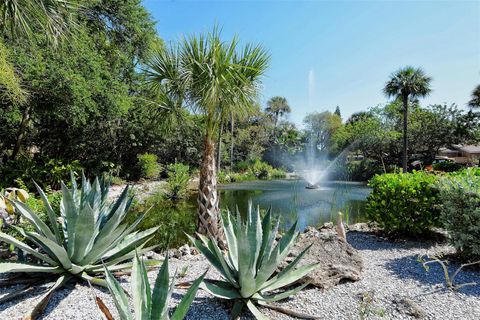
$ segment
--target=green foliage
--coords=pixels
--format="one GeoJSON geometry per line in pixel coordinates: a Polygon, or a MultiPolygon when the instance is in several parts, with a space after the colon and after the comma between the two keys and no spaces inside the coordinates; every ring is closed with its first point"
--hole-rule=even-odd
{"type": "Polygon", "coordinates": [[[181,163],[175,163],[167,166],[167,189],[165,195],[167,199],[175,200],[184,199],[187,194],[188,183],[190,179],[189,166],[185,165],[181,163]]]}
{"type": "Polygon", "coordinates": [[[285,173],[284,171],[279,169],[275,169],[270,165],[257,159],[252,162],[251,163],[249,170],[250,173],[257,178],[263,180],[265,180],[273,178],[283,178],[285,177],[285,173]]]}
{"type": "Polygon", "coordinates": [[[227,211],[223,227],[228,249],[226,253],[222,252],[216,243],[203,235],[198,235],[200,240],[190,237],[193,244],[222,275],[223,280],[205,280],[204,289],[217,297],[235,301],[232,311],[232,318],[237,319],[245,305],[257,319],[265,319],[255,304],[263,305],[290,297],[304,288],[307,284],[301,285],[280,294],[277,290],[291,285],[316,268],[317,264],[303,266],[296,268],[309,247],[308,247],[280,272],[276,273],[279,264],[287,257],[295,242],[298,235],[296,231],[296,223],[286,232],[278,242],[275,241],[277,234],[279,222],[272,229],[272,217],[269,209],[264,218],[260,218],[260,209],[253,211],[251,205],[245,219],[243,221],[238,211],[236,219],[227,211]]]}
{"type": "Polygon", "coordinates": [[[469,169],[440,179],[438,186],[440,190],[440,197],[442,200],[442,204],[440,208],[442,224],[449,233],[452,244],[461,252],[466,255],[480,256],[480,174],[480,170],[469,169]]]}
{"type": "MultiPolygon", "coordinates": [[[[112,271],[129,268],[131,264],[123,262],[133,257],[135,250],[143,252],[152,248],[145,248],[146,243],[150,240],[157,228],[153,228],[140,232],[134,230],[144,217],[142,214],[133,224],[128,224],[124,221],[132,201],[128,196],[128,186],[115,203],[107,202],[109,186],[103,179],[96,179],[92,184],[83,176],[81,188],[78,189],[72,173],[72,189],[70,190],[62,183],[62,198],[60,208],[60,220],[54,211],[43,190],[37,186],[37,190],[43,202],[48,220],[49,226],[29,206],[17,201],[13,202],[16,209],[33,227],[35,231],[29,231],[16,227],[17,231],[37,247],[32,247],[25,242],[20,241],[7,234],[0,232],[0,240],[14,246],[31,256],[31,262],[0,262],[0,273],[10,273],[24,272],[32,274],[32,283],[47,282],[51,276],[57,277],[57,282],[50,290],[56,290],[69,280],[73,278],[87,280],[94,284],[107,286],[105,281],[94,277],[96,273],[102,273],[105,267],[112,271]],[[45,276],[38,277],[39,272],[45,276]]],[[[52,295],[48,293],[38,304],[45,306],[52,295]]],[[[8,300],[12,299],[23,292],[13,292],[2,299],[8,300]]]]}
{"type": "Polygon", "coordinates": [[[235,164],[235,170],[238,172],[243,172],[247,171],[250,165],[248,161],[240,161],[235,164]]]}
{"type": "Polygon", "coordinates": [[[143,261],[136,254],[133,262],[132,279],[131,284],[132,290],[134,314],[131,313],[127,296],[121,286],[106,267],[105,269],[106,277],[110,293],[113,297],[115,304],[121,320],[131,320],[135,319],[154,320],[180,320],[184,318],[195,296],[197,291],[205,276],[206,272],[200,277],[194,281],[180,302],[170,318],[169,313],[169,304],[175,283],[169,281],[169,275],[168,258],[165,259],[158,273],[153,289],[151,290],[147,274],[147,270],[143,261]]]}
{"type": "Polygon", "coordinates": [[[446,172],[453,172],[461,170],[463,167],[461,164],[453,162],[443,161],[445,162],[441,162],[433,164],[433,166],[432,166],[434,170],[446,172]]]}
{"type": "Polygon", "coordinates": [[[178,247],[184,244],[188,240],[185,234],[191,234],[195,232],[197,215],[196,214],[196,208],[194,199],[188,199],[189,201],[172,202],[164,199],[165,190],[158,190],[155,194],[145,199],[145,201],[134,206],[130,214],[126,218],[126,222],[134,222],[144,211],[149,210],[148,214],[140,223],[137,227],[137,230],[143,231],[154,227],[158,228],[150,242],[153,245],[157,245],[161,250],[165,249],[178,247]]]}
{"type": "Polygon", "coordinates": [[[142,178],[151,179],[157,179],[160,173],[160,166],[158,163],[158,158],[155,154],[145,153],[137,156],[139,168],[140,168],[140,177],[142,178]]]}
{"type": "Polygon", "coordinates": [[[435,185],[437,178],[435,175],[423,172],[413,172],[411,173],[389,174],[377,175],[369,182],[369,186],[372,187],[372,193],[367,197],[366,214],[368,219],[378,222],[380,226],[387,232],[392,233],[400,233],[414,235],[418,235],[429,231],[431,227],[439,226],[439,210],[440,200],[437,189],[435,185]]]}

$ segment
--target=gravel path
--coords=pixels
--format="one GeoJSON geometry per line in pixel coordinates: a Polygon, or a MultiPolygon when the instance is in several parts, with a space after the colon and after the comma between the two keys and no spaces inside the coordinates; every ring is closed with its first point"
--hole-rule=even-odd
{"type": "MultiPolygon", "coordinates": [[[[346,283],[326,291],[319,290],[314,288],[305,290],[294,297],[279,304],[283,307],[301,311],[327,319],[415,319],[406,313],[405,308],[400,308],[398,301],[407,300],[417,313],[424,313],[424,319],[480,319],[480,285],[465,287],[459,292],[449,292],[443,288],[443,273],[439,266],[433,264],[428,274],[417,261],[417,255],[449,250],[447,246],[434,246],[423,243],[406,242],[402,243],[394,243],[383,240],[371,234],[352,232],[348,234],[349,242],[359,250],[364,260],[365,268],[362,280],[354,283],[346,283]]],[[[96,307],[90,288],[78,284],[74,287],[63,289],[54,295],[43,319],[101,319],[96,307]]],[[[186,319],[228,319],[228,303],[213,298],[200,290],[188,314],[186,319]]],[[[171,272],[188,265],[187,275],[177,281],[187,281],[195,278],[207,269],[208,265],[201,255],[185,257],[181,260],[171,259],[171,272]]],[[[38,295],[33,294],[18,301],[0,305],[0,319],[21,319],[22,315],[31,308],[38,295]]],[[[474,281],[480,284],[480,273],[465,271],[457,275],[457,281],[461,283],[474,281]]],[[[113,303],[107,292],[94,289],[112,311],[116,315],[113,303]]],[[[272,319],[292,319],[287,316],[271,310],[262,308],[263,312],[272,319]]],[[[172,306],[176,304],[184,291],[175,289],[172,306]]],[[[208,278],[219,278],[218,273],[211,268],[208,274],[208,278]]],[[[0,296],[14,289],[0,289],[0,296]]],[[[152,284],[157,272],[152,272],[149,274],[152,284]]],[[[128,288],[128,277],[123,277],[123,285],[128,288]]],[[[242,319],[251,319],[250,315],[246,313],[242,319]]]]}

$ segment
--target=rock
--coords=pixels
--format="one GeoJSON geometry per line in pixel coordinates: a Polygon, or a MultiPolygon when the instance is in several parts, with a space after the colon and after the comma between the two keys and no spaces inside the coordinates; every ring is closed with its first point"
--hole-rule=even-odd
{"type": "Polygon", "coordinates": [[[403,296],[396,296],[393,301],[396,306],[397,310],[401,313],[412,316],[416,318],[425,318],[426,314],[424,310],[413,300],[407,297],[403,296]]]}
{"type": "Polygon", "coordinates": [[[355,223],[357,224],[352,224],[347,226],[347,228],[349,231],[362,232],[368,232],[372,231],[372,229],[369,225],[368,223],[355,223]]]}
{"type": "Polygon", "coordinates": [[[164,256],[153,251],[150,251],[145,253],[145,258],[151,260],[157,260],[161,261],[164,260],[164,256]]]}
{"type": "Polygon", "coordinates": [[[182,246],[178,249],[178,250],[181,256],[184,256],[191,255],[191,251],[189,246],[190,245],[186,244],[182,246]]]}
{"type": "Polygon", "coordinates": [[[280,267],[282,269],[308,246],[312,245],[310,249],[299,263],[299,266],[315,263],[320,263],[319,267],[301,280],[301,282],[309,282],[313,285],[325,289],[333,287],[343,281],[359,281],[363,267],[363,261],[357,250],[342,239],[338,237],[333,225],[329,228],[323,228],[319,230],[309,227],[300,236],[285,262],[282,263],[280,267]]]}

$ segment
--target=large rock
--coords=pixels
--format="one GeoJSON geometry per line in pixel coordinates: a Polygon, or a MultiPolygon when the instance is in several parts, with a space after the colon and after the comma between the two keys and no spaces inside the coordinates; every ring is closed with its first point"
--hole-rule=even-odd
{"type": "Polygon", "coordinates": [[[342,239],[338,237],[335,230],[331,224],[323,227],[319,230],[309,227],[300,235],[298,240],[288,257],[281,267],[285,267],[287,263],[291,261],[307,247],[312,244],[310,249],[299,263],[299,266],[315,263],[321,263],[318,267],[307,276],[300,281],[303,282],[309,282],[313,285],[325,289],[333,287],[343,281],[359,281],[363,267],[363,261],[357,250],[342,239]]]}

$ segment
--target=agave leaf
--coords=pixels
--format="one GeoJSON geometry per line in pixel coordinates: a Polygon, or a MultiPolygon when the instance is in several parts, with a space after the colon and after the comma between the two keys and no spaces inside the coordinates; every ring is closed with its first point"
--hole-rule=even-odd
{"type": "MultiPolygon", "coordinates": [[[[114,259],[108,259],[110,260],[104,262],[102,266],[98,264],[94,265],[91,266],[91,271],[96,273],[99,269],[103,269],[103,265],[104,265],[108,267],[115,265],[124,261],[132,259],[135,255],[135,251],[132,251],[118,258],[114,259]]],[[[157,248],[158,246],[159,245],[154,246],[150,246],[146,248],[143,248],[145,244],[141,244],[136,250],[136,251],[139,255],[143,255],[146,252],[151,251],[157,248]]]]}
{"type": "Polygon", "coordinates": [[[281,277],[275,277],[265,283],[261,288],[261,293],[275,290],[293,283],[299,280],[319,266],[319,262],[315,264],[305,265],[298,268],[282,275],[281,277]]]}
{"type": "Polygon", "coordinates": [[[153,303],[151,313],[151,320],[162,320],[168,318],[168,302],[170,298],[172,292],[173,286],[169,286],[169,278],[168,257],[167,257],[161,267],[157,276],[153,290],[153,294],[152,299],[153,303]]]}
{"type": "Polygon", "coordinates": [[[207,238],[204,236],[199,234],[200,239],[205,239],[205,240],[208,244],[208,248],[212,254],[214,254],[217,259],[222,267],[227,279],[236,287],[238,287],[238,283],[235,279],[236,273],[236,271],[231,269],[225,260],[225,259],[217,244],[214,242],[210,240],[206,240],[207,238]]]}
{"type": "Polygon", "coordinates": [[[233,287],[230,283],[226,281],[214,280],[205,280],[200,284],[200,288],[219,298],[224,299],[240,299],[242,298],[238,292],[235,287],[233,287]]]}
{"type": "Polygon", "coordinates": [[[47,248],[51,252],[66,270],[72,269],[72,263],[64,247],[59,245],[55,242],[47,238],[35,233],[29,232],[24,233],[35,239],[43,248],[47,248]]]}
{"type": "Polygon", "coordinates": [[[117,244],[115,248],[107,252],[103,256],[103,260],[107,261],[111,259],[115,259],[121,257],[130,252],[143,245],[153,238],[153,234],[158,230],[158,227],[154,227],[140,232],[136,232],[127,236],[117,244]]]}
{"type": "Polygon", "coordinates": [[[195,297],[197,291],[205,276],[207,272],[207,270],[202,276],[195,280],[178,305],[175,310],[171,318],[171,320],[182,320],[185,316],[187,313],[189,308],[195,297]]]}
{"type": "Polygon", "coordinates": [[[95,222],[94,219],[94,211],[88,203],[81,209],[75,227],[75,243],[73,249],[73,254],[71,257],[72,261],[77,263],[81,261],[84,257],[88,249],[89,244],[93,236],[95,222]]]}
{"type": "Polygon", "coordinates": [[[262,314],[254,304],[251,300],[248,300],[246,304],[248,308],[252,313],[255,317],[256,319],[261,320],[269,320],[269,318],[262,314]]]}
{"type": "MultiPolygon", "coordinates": [[[[207,259],[224,277],[228,279],[227,273],[226,272],[223,268],[222,264],[219,260],[215,253],[213,252],[208,248],[200,241],[188,235],[187,235],[190,240],[195,246],[207,259]]],[[[207,240],[210,241],[212,240],[207,240]]]]}
{"type": "Polygon", "coordinates": [[[279,255],[280,249],[277,245],[273,252],[267,260],[265,260],[260,269],[257,273],[255,280],[255,284],[256,290],[259,290],[272,275],[277,269],[278,265],[281,261],[279,259],[279,255]]]}
{"type": "Polygon", "coordinates": [[[121,319],[124,320],[133,320],[133,317],[130,311],[129,302],[128,304],[128,299],[123,289],[117,281],[109,271],[105,268],[104,270],[106,275],[106,282],[107,280],[109,290],[112,296],[117,309],[121,319]]]}
{"type": "Polygon", "coordinates": [[[94,264],[99,261],[100,261],[103,254],[108,251],[110,247],[111,247],[122,240],[119,237],[128,226],[124,225],[113,230],[110,234],[110,237],[105,237],[102,239],[95,242],[91,250],[89,251],[81,262],[81,264],[94,264]]]}
{"type": "Polygon", "coordinates": [[[89,274],[84,271],[80,274],[80,278],[81,278],[86,281],[99,286],[106,287],[107,289],[108,285],[108,284],[106,280],[90,276],[89,274]]]}
{"type": "Polygon", "coordinates": [[[267,211],[265,217],[263,218],[261,227],[262,237],[261,245],[259,255],[259,259],[258,259],[256,267],[258,271],[266,255],[266,250],[269,242],[271,231],[272,233],[271,224],[271,206],[267,211]]]}
{"type": "Polygon", "coordinates": [[[224,226],[225,236],[227,244],[228,250],[228,256],[231,264],[234,269],[238,270],[238,252],[236,235],[233,226],[231,219],[231,216],[229,212],[227,212],[227,222],[224,226]]]}
{"type": "Polygon", "coordinates": [[[43,312],[47,306],[54,292],[60,288],[73,277],[67,274],[64,275],[60,276],[54,284],[41,299],[38,304],[34,307],[32,311],[25,316],[24,319],[36,319],[39,315],[43,313],[43,312]]]}
{"type": "Polygon", "coordinates": [[[37,232],[54,241],[57,240],[56,239],[52,232],[46,224],[24,203],[14,200],[10,200],[11,202],[19,213],[32,224],[37,232]]]}
{"type": "Polygon", "coordinates": [[[312,244],[305,249],[290,263],[281,271],[280,271],[276,277],[279,278],[280,278],[295,268],[297,264],[298,264],[309,249],[311,248],[312,244]]]}
{"type": "Polygon", "coordinates": [[[67,251],[70,257],[73,255],[74,246],[75,242],[75,226],[78,214],[78,212],[73,199],[72,195],[68,189],[63,182],[61,183],[62,199],[60,209],[62,216],[63,216],[67,234],[67,251]]]}
{"type": "Polygon", "coordinates": [[[136,255],[133,262],[132,279],[131,281],[133,298],[133,304],[135,312],[135,318],[138,320],[146,320],[150,318],[151,306],[151,292],[150,285],[148,281],[147,272],[143,263],[144,262],[139,259],[138,255],[136,255]]]}
{"type": "Polygon", "coordinates": [[[240,316],[244,306],[245,306],[245,303],[242,301],[244,300],[235,300],[234,304],[231,311],[231,319],[238,319],[240,316]]]}
{"type": "Polygon", "coordinates": [[[295,288],[281,293],[269,295],[265,295],[257,293],[252,298],[256,299],[257,300],[268,302],[274,302],[282,300],[294,295],[301,291],[303,289],[311,283],[307,282],[295,288]]]}
{"type": "Polygon", "coordinates": [[[34,184],[47,211],[47,214],[49,218],[50,223],[53,229],[57,243],[62,243],[62,239],[58,227],[55,213],[52,208],[45,193],[35,181],[33,181],[34,184]]]}
{"type": "Polygon", "coordinates": [[[4,262],[0,261],[0,273],[5,273],[12,272],[10,273],[27,272],[50,273],[62,273],[66,271],[58,267],[44,266],[35,264],[16,262],[4,262]]]}
{"type": "Polygon", "coordinates": [[[238,241],[239,259],[238,263],[239,267],[238,274],[240,290],[241,297],[247,298],[251,296],[255,291],[255,271],[253,267],[252,268],[253,263],[251,262],[253,258],[251,252],[252,252],[251,247],[252,245],[247,237],[248,235],[248,231],[246,227],[241,230],[238,230],[238,241]]]}
{"type": "Polygon", "coordinates": [[[38,258],[51,265],[52,266],[56,266],[59,264],[58,263],[46,255],[40,253],[26,244],[7,234],[0,232],[0,241],[3,241],[12,245],[24,251],[29,253],[38,258]]]}

